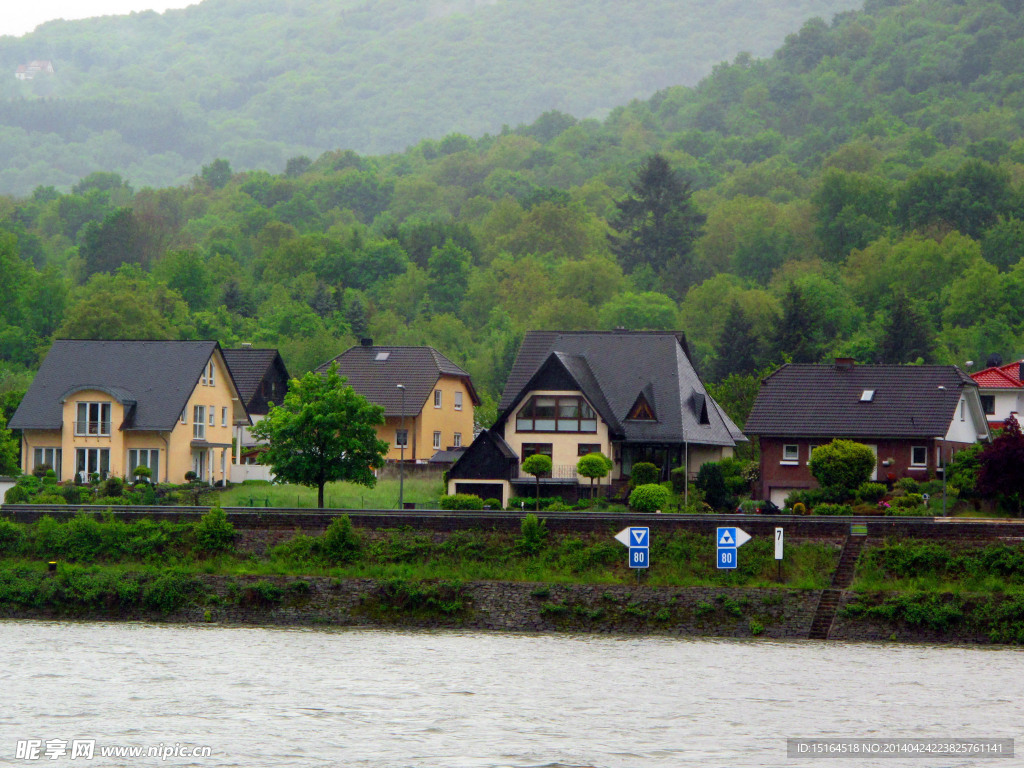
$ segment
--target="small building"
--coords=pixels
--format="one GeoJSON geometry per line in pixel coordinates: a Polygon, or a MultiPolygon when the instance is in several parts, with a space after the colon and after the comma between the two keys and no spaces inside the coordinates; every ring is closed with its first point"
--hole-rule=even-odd
{"type": "Polygon", "coordinates": [[[978,385],[982,407],[991,429],[1001,429],[1005,421],[1011,414],[1018,415],[1024,405],[1024,360],[1004,365],[990,367],[970,375],[978,385]]]}
{"type": "Polygon", "coordinates": [[[866,444],[878,458],[870,480],[889,484],[905,476],[924,481],[936,475],[955,452],[990,437],[976,382],[956,366],[855,365],[853,359],[838,358],[833,365],[787,364],[764,379],[745,428],[748,435],[759,437],[761,458],[758,495],[781,506],[791,491],[818,487],[809,465],[812,448],[839,438],[866,444]]]}
{"type": "Polygon", "coordinates": [[[129,341],[55,340],[9,424],[22,432],[22,471],[28,473],[43,463],[54,469],[60,481],[88,480],[92,475],[130,477],[139,465],[150,468],[152,482],[183,482],[190,471],[205,483],[224,483],[228,478],[234,428],[250,421],[217,341],[129,341]]]}
{"type": "Polygon", "coordinates": [[[41,75],[52,75],[55,71],[51,60],[34,60],[25,65],[18,65],[16,69],[15,76],[17,80],[32,80],[41,75]]]}
{"type": "Polygon", "coordinates": [[[474,407],[481,403],[468,372],[430,346],[374,346],[371,339],[362,339],[360,346],[355,346],[316,369],[325,374],[332,363],[337,362],[339,373],[355,391],[385,409],[385,424],[377,428],[378,439],[391,444],[386,460],[426,463],[436,452],[464,447],[472,441],[474,430],[474,407]]]}
{"type": "MultiPolygon", "coordinates": [[[[253,424],[263,419],[269,411],[270,402],[280,406],[288,390],[289,374],[277,349],[254,348],[250,345],[243,345],[240,349],[223,349],[223,355],[237,387],[244,406],[253,424]]],[[[269,468],[258,464],[257,459],[259,453],[258,442],[252,435],[247,424],[236,425],[234,438],[238,447],[231,473],[231,482],[241,482],[247,479],[272,480],[269,468]]]]}
{"type": "Polygon", "coordinates": [[[605,487],[627,481],[634,463],[652,462],[666,480],[674,468],[685,467],[688,477],[695,478],[701,464],[731,456],[737,443],[747,440],[706,391],[689,358],[683,335],[670,332],[575,332],[533,331],[526,333],[499,404],[499,416],[491,429],[483,431],[449,472],[448,493],[469,493],[507,503],[511,495],[533,494],[536,478],[521,472],[521,462],[533,454],[545,454],[552,459],[551,477],[540,478],[547,494],[575,500],[591,481],[576,474],[578,458],[599,451],[614,461],[610,474],[600,482],[605,487]]]}

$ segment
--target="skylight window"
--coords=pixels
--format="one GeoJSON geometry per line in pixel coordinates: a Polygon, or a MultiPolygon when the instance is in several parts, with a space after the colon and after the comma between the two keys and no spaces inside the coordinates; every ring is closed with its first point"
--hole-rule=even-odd
{"type": "Polygon", "coordinates": [[[863,390],[860,398],[860,402],[872,402],[875,394],[875,390],[869,389],[863,390]]]}
{"type": "Polygon", "coordinates": [[[385,361],[389,358],[390,352],[388,351],[378,351],[375,357],[375,361],[381,362],[385,361]]]}

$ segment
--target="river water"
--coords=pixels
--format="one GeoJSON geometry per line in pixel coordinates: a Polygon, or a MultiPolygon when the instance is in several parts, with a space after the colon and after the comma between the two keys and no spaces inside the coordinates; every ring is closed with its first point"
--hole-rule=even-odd
{"type": "Polygon", "coordinates": [[[103,623],[2,621],[0,629],[0,765],[103,766],[185,765],[266,768],[326,766],[408,768],[765,766],[856,767],[1024,765],[1024,651],[1000,648],[509,634],[443,631],[331,630],[103,623]],[[1016,738],[1017,759],[799,759],[787,757],[786,738],[1016,738]],[[210,757],[100,757],[101,746],[168,749],[210,746],[210,757]],[[56,743],[57,758],[28,759],[27,741],[56,743]],[[69,755],[78,740],[95,742],[93,760],[69,755]]]}

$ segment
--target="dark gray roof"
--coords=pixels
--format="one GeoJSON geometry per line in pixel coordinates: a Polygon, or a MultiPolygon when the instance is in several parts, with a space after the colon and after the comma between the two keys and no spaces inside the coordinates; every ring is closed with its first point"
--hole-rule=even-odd
{"type": "Polygon", "coordinates": [[[242,401],[248,404],[256,393],[259,386],[267,372],[280,356],[277,349],[238,348],[221,350],[225,361],[232,374],[242,401]]]}
{"type": "Polygon", "coordinates": [[[578,384],[580,389],[610,427],[613,435],[632,442],[688,442],[730,446],[746,438],[709,396],[686,355],[681,336],[670,332],[631,332],[627,331],[587,332],[534,331],[526,333],[499,404],[499,424],[505,421],[529,390],[541,369],[557,360],[578,384]],[[626,418],[641,392],[653,408],[658,421],[631,421],[626,418]],[[700,423],[702,401],[706,405],[707,423],[700,423]]]}
{"type": "Polygon", "coordinates": [[[831,365],[789,364],[781,367],[763,381],[745,429],[748,434],[767,436],[931,438],[946,435],[963,391],[978,386],[957,366],[858,365],[847,367],[831,365]],[[874,391],[870,401],[861,402],[864,391],[874,391]]]}
{"type": "Polygon", "coordinates": [[[383,406],[387,417],[402,416],[402,396],[397,384],[405,385],[405,416],[418,415],[430,396],[440,375],[456,376],[464,380],[474,406],[480,403],[468,373],[432,347],[384,346],[354,346],[316,370],[321,373],[326,373],[331,363],[337,361],[339,373],[355,391],[374,403],[383,406]]]}
{"type": "Polygon", "coordinates": [[[62,425],[62,403],[72,393],[86,389],[96,389],[106,392],[123,404],[131,406],[126,424],[118,425],[121,429],[166,431],[175,425],[211,356],[219,347],[216,341],[127,341],[57,340],[52,345],[26,394],[11,420],[10,426],[19,429],[60,429],[62,425]]]}

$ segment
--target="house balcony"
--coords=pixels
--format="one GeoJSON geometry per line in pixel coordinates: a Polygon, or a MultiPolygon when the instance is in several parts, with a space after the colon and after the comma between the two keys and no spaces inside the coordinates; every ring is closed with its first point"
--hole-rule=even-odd
{"type": "MultiPolygon", "coordinates": [[[[540,483],[556,483],[560,484],[585,482],[589,484],[590,480],[582,477],[577,473],[575,464],[568,465],[553,465],[551,472],[540,476],[540,483]]],[[[521,482],[525,481],[536,482],[536,477],[522,471],[521,465],[516,464],[513,468],[510,480],[521,482]]]]}
{"type": "Polygon", "coordinates": [[[110,421],[74,421],[75,436],[105,436],[109,437],[111,433],[110,431],[111,425],[110,421]]]}

